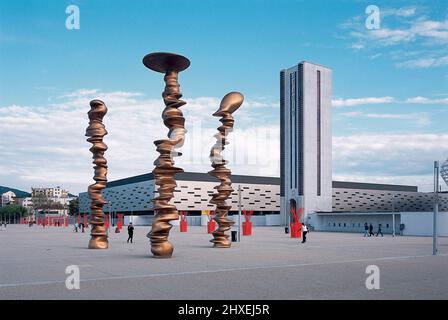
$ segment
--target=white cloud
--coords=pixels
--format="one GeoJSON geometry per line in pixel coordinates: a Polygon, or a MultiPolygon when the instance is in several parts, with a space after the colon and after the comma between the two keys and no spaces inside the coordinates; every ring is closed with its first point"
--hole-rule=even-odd
{"type": "Polygon", "coordinates": [[[393,9],[395,8],[383,9],[381,11],[381,16],[385,17],[386,16],[392,16],[405,17],[409,17],[415,15],[417,8],[415,7],[401,7],[403,8],[393,9]]]}
{"type": "MultiPolygon", "coordinates": [[[[403,99],[405,100],[399,100],[393,97],[389,96],[383,97],[376,97],[354,98],[349,98],[345,99],[341,98],[333,99],[332,104],[333,107],[350,107],[366,105],[392,103],[397,104],[411,104],[434,105],[443,105],[448,104],[448,98],[435,99],[419,96],[403,99]]],[[[355,115],[355,113],[345,113],[345,115],[355,115]]]]}
{"type": "MultiPolygon", "coordinates": [[[[109,148],[106,153],[109,168],[108,181],[152,171],[154,158],[158,157],[152,141],[166,137],[167,131],[161,120],[162,99],[149,99],[138,93],[92,91],[87,89],[70,94],[65,98],[60,98],[60,102],[46,106],[23,106],[13,105],[0,108],[0,153],[2,157],[0,164],[0,184],[29,190],[30,186],[43,185],[61,185],[67,187],[74,193],[85,190],[92,181],[93,172],[90,145],[84,135],[88,122],[89,101],[94,98],[102,98],[109,108],[104,122],[109,133],[104,140],[109,148]]],[[[334,175],[356,176],[358,180],[367,177],[388,177],[400,184],[399,178],[406,176],[423,176],[432,160],[446,158],[448,142],[447,135],[358,135],[345,137],[334,137],[334,175]]],[[[279,176],[279,131],[278,118],[266,117],[267,107],[277,114],[277,103],[268,99],[248,100],[235,114],[235,131],[228,136],[230,142],[223,154],[230,161],[229,166],[233,173],[279,176]]],[[[183,156],[175,159],[177,165],[187,171],[204,172],[210,171],[209,151],[215,141],[213,137],[220,120],[210,115],[218,108],[220,99],[215,97],[199,97],[187,100],[188,104],[182,108],[186,120],[187,138],[182,150],[183,156]]],[[[367,117],[404,117],[391,114],[378,115],[368,112],[367,117]]],[[[347,105],[358,105],[359,99],[355,101],[341,103],[347,105]]],[[[421,184],[423,180],[416,179],[415,184],[421,184]]],[[[377,99],[363,101],[377,103],[377,99]]]]}
{"type": "Polygon", "coordinates": [[[384,96],[386,97],[371,97],[361,98],[339,99],[333,99],[332,102],[332,107],[355,106],[371,104],[375,104],[390,103],[394,102],[394,98],[389,96],[384,96]]]}
{"type": "Polygon", "coordinates": [[[404,183],[421,186],[424,190],[428,188],[428,182],[433,170],[433,161],[446,159],[448,152],[448,134],[362,134],[358,135],[333,137],[333,160],[335,179],[339,177],[351,177],[350,180],[367,181],[381,181],[395,183],[404,183]],[[404,177],[415,177],[415,181],[412,181],[404,177]]]}
{"type": "Polygon", "coordinates": [[[365,45],[361,43],[355,43],[351,45],[351,48],[354,49],[358,50],[366,48],[365,47],[365,45]]]}
{"type": "MultiPolygon", "coordinates": [[[[425,8],[410,6],[411,7],[393,8],[380,8],[381,20],[381,25],[379,29],[374,29],[370,30],[366,28],[364,22],[366,17],[358,15],[350,19],[348,22],[341,24],[342,28],[347,30],[347,36],[350,40],[349,47],[355,50],[364,52],[374,49],[381,49],[383,54],[387,54],[386,47],[404,47],[403,53],[398,56],[398,62],[394,66],[408,68],[428,68],[443,67],[448,65],[448,57],[446,54],[446,46],[448,43],[448,19],[446,18],[439,20],[428,18],[425,8]],[[409,51],[414,52],[419,51],[421,52],[412,59],[406,58],[409,51]]],[[[376,56],[377,52],[369,52],[369,57],[376,56]]],[[[394,58],[394,52],[390,52],[391,57],[394,58]]]]}
{"type": "Polygon", "coordinates": [[[423,112],[409,113],[399,114],[377,113],[366,113],[357,111],[359,112],[351,112],[339,113],[339,115],[349,117],[355,117],[359,118],[362,117],[375,119],[398,120],[403,120],[415,122],[416,126],[422,127],[430,125],[431,122],[427,113],[423,112]]]}
{"type": "Polygon", "coordinates": [[[448,66],[448,54],[447,56],[435,57],[430,57],[415,59],[409,60],[402,62],[396,64],[397,67],[412,68],[427,68],[444,66],[448,66]]]}
{"type": "Polygon", "coordinates": [[[405,100],[406,103],[417,104],[430,104],[434,105],[439,104],[445,105],[443,104],[448,104],[448,98],[436,99],[430,99],[425,97],[417,96],[418,97],[409,98],[405,100]]]}
{"type": "MultiPolygon", "coordinates": [[[[27,190],[33,185],[66,185],[73,192],[83,191],[92,181],[93,173],[90,146],[84,135],[88,122],[89,101],[96,98],[104,100],[109,110],[103,121],[108,132],[104,139],[109,148],[106,153],[109,169],[108,178],[111,180],[153,171],[153,162],[157,156],[153,140],[166,138],[168,130],[163,124],[161,114],[164,107],[162,99],[151,99],[138,92],[106,92],[96,89],[82,89],[59,97],[58,102],[43,106],[21,106],[15,105],[0,107],[0,153],[2,157],[0,164],[1,179],[0,184],[23,188],[27,190]]],[[[263,152],[265,148],[278,149],[278,127],[273,128],[272,123],[262,115],[270,108],[276,113],[277,103],[267,98],[257,100],[247,99],[243,105],[235,114],[235,131],[228,136],[231,141],[237,137],[246,137],[234,140],[225,152],[231,157],[235,154],[245,154],[250,148],[254,148],[259,162],[265,161],[261,166],[251,165],[243,161],[232,163],[231,168],[235,173],[264,174],[261,169],[272,175],[278,175],[278,152],[263,152]],[[270,135],[269,140],[254,138],[251,132],[255,122],[270,135]]],[[[208,155],[214,141],[213,136],[216,132],[216,127],[220,125],[219,119],[210,115],[219,108],[220,98],[212,97],[189,98],[187,105],[181,108],[186,119],[187,139],[182,149],[185,155],[176,159],[176,164],[188,171],[210,171],[208,155]]]]}
{"type": "Polygon", "coordinates": [[[374,46],[390,46],[399,44],[412,42],[418,39],[426,40],[430,41],[430,44],[439,45],[448,43],[448,19],[443,21],[427,20],[425,17],[414,20],[409,26],[398,28],[381,27],[380,29],[376,29],[368,30],[364,28],[358,28],[355,30],[350,32],[350,36],[356,39],[358,44],[374,46]]]}

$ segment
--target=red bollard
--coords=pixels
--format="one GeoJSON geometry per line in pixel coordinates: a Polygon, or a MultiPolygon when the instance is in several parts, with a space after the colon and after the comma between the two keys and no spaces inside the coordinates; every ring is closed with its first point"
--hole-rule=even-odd
{"type": "Polygon", "coordinates": [[[252,235],[252,222],[250,221],[254,211],[252,210],[244,210],[243,213],[245,218],[245,222],[242,223],[242,233],[244,236],[248,236],[252,235]]]}
{"type": "Polygon", "coordinates": [[[108,229],[110,225],[109,218],[109,214],[106,214],[104,218],[105,220],[105,228],[108,229]]]}
{"type": "Polygon", "coordinates": [[[123,220],[124,214],[117,214],[118,219],[117,223],[117,227],[121,230],[123,226],[123,220]]]}
{"type": "Polygon", "coordinates": [[[49,217],[49,226],[52,226],[53,225],[53,221],[52,217],[49,217]]]}
{"type": "Polygon", "coordinates": [[[180,223],[180,232],[187,232],[187,221],[185,220],[181,220],[180,223]]]}
{"type": "Polygon", "coordinates": [[[291,207],[291,213],[293,220],[290,224],[290,228],[291,230],[290,235],[291,233],[291,238],[300,238],[301,236],[301,230],[302,224],[299,220],[302,214],[303,209],[302,208],[296,209],[295,207],[291,207]]]}
{"type": "Polygon", "coordinates": [[[301,236],[301,231],[302,223],[300,222],[291,222],[290,226],[291,230],[291,238],[300,238],[301,236]]]}
{"type": "Polygon", "coordinates": [[[76,224],[80,225],[79,224],[81,223],[81,219],[80,215],[77,215],[76,220],[76,224]]]}
{"type": "Polygon", "coordinates": [[[242,223],[242,225],[243,233],[241,233],[245,236],[249,236],[252,235],[252,222],[248,221],[246,221],[242,223]]]}
{"type": "Polygon", "coordinates": [[[67,217],[69,216],[65,217],[65,225],[64,223],[65,227],[67,227],[69,226],[69,217],[67,217]]]}
{"type": "Polygon", "coordinates": [[[88,228],[88,216],[86,213],[84,216],[84,227],[87,228],[88,228]]]}
{"type": "Polygon", "coordinates": [[[180,226],[180,232],[187,232],[187,226],[188,226],[187,222],[186,217],[188,213],[187,211],[180,211],[179,213],[181,217],[180,226]]]}
{"type": "Polygon", "coordinates": [[[63,226],[63,217],[61,216],[59,216],[59,221],[58,226],[61,227],[63,226]]]}
{"type": "Polygon", "coordinates": [[[214,220],[210,220],[209,222],[208,220],[207,226],[207,230],[209,234],[213,233],[213,230],[214,232],[216,228],[216,224],[214,220]]]}
{"type": "Polygon", "coordinates": [[[123,218],[124,214],[118,214],[116,215],[118,219],[117,222],[117,226],[115,230],[115,233],[120,233],[121,230],[123,225],[123,218]]]}

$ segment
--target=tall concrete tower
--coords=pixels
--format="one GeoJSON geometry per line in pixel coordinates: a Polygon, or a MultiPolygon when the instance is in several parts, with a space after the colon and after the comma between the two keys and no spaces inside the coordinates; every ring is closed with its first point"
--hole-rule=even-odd
{"type": "Polygon", "coordinates": [[[291,207],[303,208],[305,215],[315,212],[332,210],[332,143],[331,110],[332,82],[332,72],[330,68],[307,62],[302,62],[297,65],[280,71],[281,147],[281,212],[285,225],[289,220],[291,207]]]}

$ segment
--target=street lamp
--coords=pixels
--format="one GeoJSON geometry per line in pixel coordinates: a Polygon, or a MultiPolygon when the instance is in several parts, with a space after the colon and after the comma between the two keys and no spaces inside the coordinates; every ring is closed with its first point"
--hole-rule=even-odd
{"type": "Polygon", "coordinates": [[[396,193],[392,192],[392,237],[395,237],[396,233],[395,226],[395,194],[396,193]]]}
{"type": "Polygon", "coordinates": [[[438,200],[439,184],[439,165],[438,161],[434,161],[434,201],[433,222],[433,255],[437,255],[438,237],[437,226],[438,212],[439,198],[438,200]]]}

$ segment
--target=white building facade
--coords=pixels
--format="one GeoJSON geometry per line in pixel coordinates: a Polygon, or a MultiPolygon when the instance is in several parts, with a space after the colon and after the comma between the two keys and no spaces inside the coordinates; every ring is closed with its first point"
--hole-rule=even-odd
{"type": "Polygon", "coordinates": [[[1,194],[1,207],[6,206],[6,205],[14,203],[16,198],[16,194],[15,193],[11,191],[4,192],[6,193],[1,194]]]}
{"type": "Polygon", "coordinates": [[[331,116],[332,72],[330,68],[307,62],[302,62],[295,66],[280,72],[280,90],[281,170],[281,214],[286,223],[289,219],[291,207],[303,208],[305,214],[320,211],[331,211],[332,207],[332,135],[331,116]]]}

